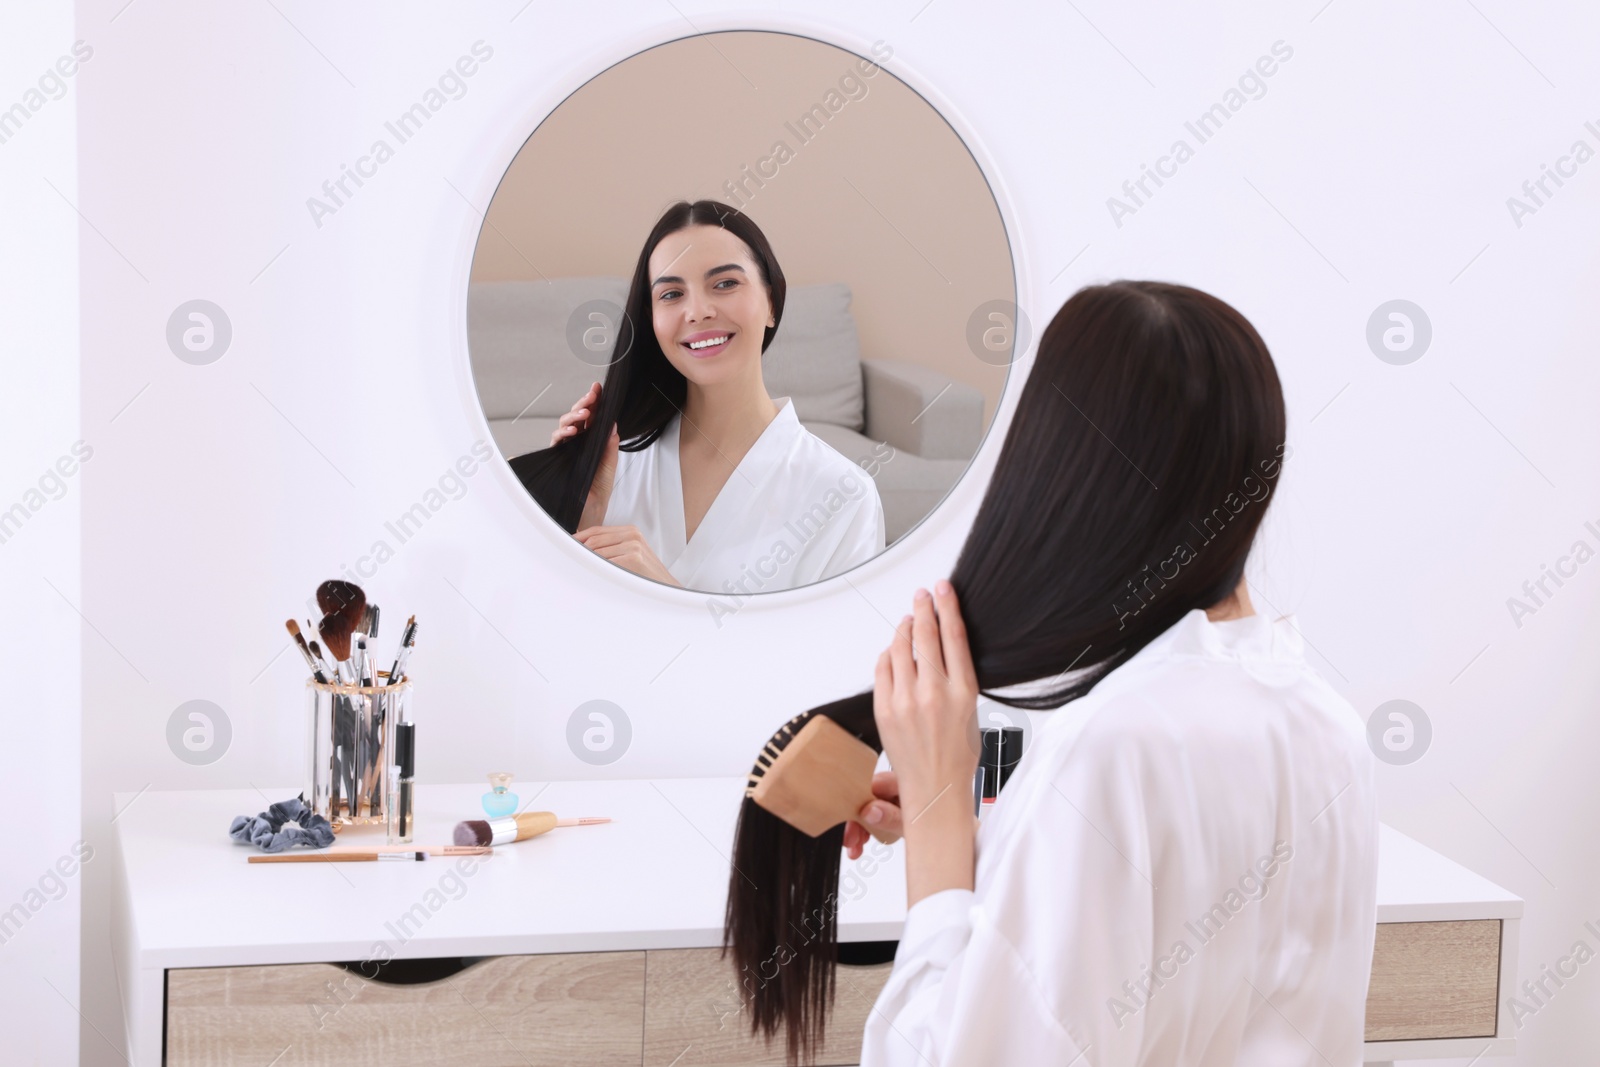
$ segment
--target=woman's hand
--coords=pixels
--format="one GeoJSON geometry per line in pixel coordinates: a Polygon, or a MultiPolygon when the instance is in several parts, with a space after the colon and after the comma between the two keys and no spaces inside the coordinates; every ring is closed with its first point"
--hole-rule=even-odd
{"type": "Polygon", "coordinates": [[[893,770],[876,773],[872,782],[872,792],[877,799],[864,804],[859,813],[859,821],[846,822],[843,844],[851,860],[859,859],[868,837],[875,837],[886,843],[892,843],[900,838],[903,832],[898,780],[893,770]]]}
{"type": "Polygon", "coordinates": [[[681,585],[661,562],[634,525],[617,526],[594,526],[578,529],[575,538],[602,557],[636,574],[672,585],[681,585]]]}
{"type": "Polygon", "coordinates": [[[578,524],[578,530],[601,526],[604,522],[613,488],[620,444],[619,432],[614,425],[599,465],[590,486],[578,524]]]}
{"type": "Polygon", "coordinates": [[[908,907],[926,896],[947,888],[972,888],[976,821],[972,806],[972,781],[978,762],[976,708],[978,685],[956,596],[948,581],[938,582],[935,597],[920,589],[915,594],[913,614],[903,619],[890,646],[879,658],[875,673],[874,712],[883,745],[896,776],[907,847],[908,907]]]}
{"type": "Polygon", "coordinates": [[[601,391],[601,383],[595,381],[590,388],[573,406],[569,411],[560,417],[557,428],[552,432],[550,446],[553,447],[563,440],[573,436],[587,428],[591,414],[598,405],[601,391]]]}
{"type": "MultiPolygon", "coordinates": [[[[604,521],[614,483],[620,440],[617,428],[613,427],[599,466],[591,483],[578,524],[580,530],[601,525],[604,521]]],[[[561,416],[551,438],[551,447],[587,429],[593,411],[597,409],[602,389],[601,383],[595,382],[567,413],[561,416]]]]}

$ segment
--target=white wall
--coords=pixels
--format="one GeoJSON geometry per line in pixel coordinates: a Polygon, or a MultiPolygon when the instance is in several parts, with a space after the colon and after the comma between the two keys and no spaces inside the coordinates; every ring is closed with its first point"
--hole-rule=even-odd
{"type": "Polygon", "coordinates": [[[100,874],[110,861],[77,847],[84,833],[80,803],[80,635],[82,631],[79,528],[85,478],[71,451],[78,441],[98,446],[103,436],[82,426],[79,418],[78,291],[76,104],[81,85],[54,70],[59,57],[70,55],[75,30],[70,4],[9,6],[0,16],[0,257],[0,485],[0,667],[7,680],[0,712],[6,742],[0,746],[0,808],[9,824],[0,858],[0,1033],[6,1034],[4,1060],[16,1064],[70,1064],[78,1062],[80,913],[87,878],[100,874]],[[6,121],[3,114],[19,103],[24,109],[6,121]]]}
{"type": "MultiPolygon", "coordinates": [[[[485,433],[466,375],[463,290],[479,210],[523,137],[561,96],[611,60],[690,29],[668,4],[616,3],[598,20],[571,5],[509,3],[475,10],[301,3],[209,5],[80,3],[76,33],[96,49],[72,89],[81,128],[82,434],[96,450],[72,492],[83,508],[83,833],[97,850],[107,843],[111,792],[253,785],[274,801],[300,784],[302,671],[280,629],[320,581],[386,540],[395,553],[365,584],[392,621],[419,614],[420,773],[425,780],[469,780],[505,765],[523,777],[740,774],[776,721],[861,685],[912,589],[947,572],[1001,435],[936,519],[846,582],[759,600],[717,628],[703,599],[627,580],[551,530],[501,466],[480,471],[403,546],[385,529],[485,433]],[[494,56],[334,214],[314,223],[306,204],[480,39],[494,56]],[[611,766],[590,768],[566,747],[567,715],[595,697],[617,702],[633,724],[632,748],[611,766]],[[200,367],[176,359],[164,336],[173,309],[200,297],[224,308],[234,335],[222,358],[200,367]],[[232,731],[227,751],[207,766],[180,761],[166,741],[173,710],[196,698],[220,706],[232,731]]],[[[826,40],[863,50],[882,37],[896,50],[887,67],[942,103],[993,173],[1018,246],[1019,292],[1038,329],[1080,284],[1122,276],[1174,279],[1215,291],[1255,321],[1276,354],[1289,399],[1295,455],[1257,570],[1263,609],[1295,611],[1327,674],[1363,713],[1396,696],[1422,705],[1436,729],[1432,750],[1416,765],[1381,769],[1385,820],[1526,897],[1524,973],[1564,955],[1596,913],[1596,656],[1600,563],[1588,564],[1518,628],[1505,602],[1600,520],[1594,326],[1600,161],[1590,162],[1519,228],[1505,202],[1580,137],[1599,149],[1594,10],[1575,5],[1309,3],[1134,7],[825,2],[748,5],[740,18],[694,2],[677,5],[701,30],[796,26],[802,6],[826,40]],[[1364,340],[1371,312],[1394,297],[1419,303],[1433,323],[1432,348],[1407,367],[1380,362],[1364,340]],[[1184,129],[1280,39],[1294,54],[1205,145],[1184,129]],[[1182,136],[1196,153],[1119,227],[1105,202],[1182,136]]],[[[112,1064],[122,1028],[107,960],[108,863],[84,868],[84,1063],[112,1064]]],[[[1600,981],[1588,966],[1521,1029],[1519,1062],[1559,1063],[1600,1042],[1600,981]]],[[[41,414],[72,384],[53,369],[1,487],[13,494],[80,434],[41,414]]],[[[59,504],[28,565],[77,598],[71,567],[72,503],[59,504]]],[[[18,570],[6,545],[0,560],[23,608],[57,626],[60,600],[18,570]]],[[[2,92],[15,94],[71,33],[43,26],[2,92]]],[[[0,171],[47,226],[57,205],[0,145],[0,171]]],[[[68,252],[61,236],[9,271],[41,285],[43,256],[68,252]]],[[[32,790],[71,797],[70,771],[39,769],[32,790]]],[[[65,1041],[73,1019],[30,998],[65,1041]]],[[[663,115],[700,135],[715,128],[691,113],[663,115]]],[[[71,122],[67,106],[51,104],[54,137],[71,122]]],[[[63,826],[36,857],[61,850],[73,830],[63,826]]]]}

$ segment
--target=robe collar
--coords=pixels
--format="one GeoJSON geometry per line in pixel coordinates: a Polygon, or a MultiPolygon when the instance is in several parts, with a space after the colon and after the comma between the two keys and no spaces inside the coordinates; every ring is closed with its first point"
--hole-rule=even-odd
{"type": "Polygon", "coordinates": [[[663,535],[669,540],[662,548],[674,558],[661,555],[662,562],[687,586],[693,586],[693,576],[702,563],[715,557],[720,544],[741,529],[740,517],[749,509],[765,480],[766,473],[783,460],[803,430],[789,397],[774,398],[778,411],[729,476],[693,534],[687,541],[680,453],[681,413],[673,418],[656,444],[662,448],[663,535]]]}

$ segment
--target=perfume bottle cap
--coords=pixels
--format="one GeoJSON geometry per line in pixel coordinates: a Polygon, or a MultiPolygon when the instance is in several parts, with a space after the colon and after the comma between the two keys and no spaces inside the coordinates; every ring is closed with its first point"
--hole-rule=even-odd
{"type": "Polygon", "coordinates": [[[396,761],[402,778],[412,778],[414,773],[414,723],[402,722],[396,725],[396,761]]]}

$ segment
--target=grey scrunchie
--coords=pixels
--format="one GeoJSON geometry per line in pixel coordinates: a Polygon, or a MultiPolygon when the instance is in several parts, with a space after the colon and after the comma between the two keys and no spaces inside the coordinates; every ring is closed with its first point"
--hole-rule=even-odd
{"type": "Polygon", "coordinates": [[[334,832],[326,817],[311,812],[300,797],[272,804],[266,812],[253,816],[240,815],[233,819],[229,833],[236,842],[251,844],[268,853],[278,853],[297,845],[319,848],[329,847],[334,841],[334,832]]]}

